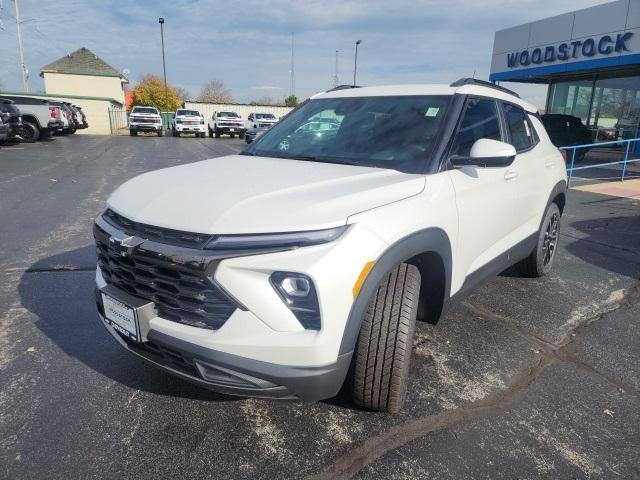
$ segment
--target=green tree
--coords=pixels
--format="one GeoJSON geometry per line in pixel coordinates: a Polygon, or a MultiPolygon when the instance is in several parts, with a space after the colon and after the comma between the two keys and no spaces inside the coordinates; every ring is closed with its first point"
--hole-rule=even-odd
{"type": "Polygon", "coordinates": [[[296,96],[294,95],[288,95],[284,100],[285,106],[290,107],[296,107],[298,104],[298,100],[296,96]]]}
{"type": "Polygon", "coordinates": [[[151,74],[142,76],[132,90],[132,106],[142,105],[143,106],[153,106],[162,111],[174,111],[181,106],[181,102],[177,96],[173,87],[167,84],[167,93],[165,97],[164,81],[159,77],[151,74]]]}

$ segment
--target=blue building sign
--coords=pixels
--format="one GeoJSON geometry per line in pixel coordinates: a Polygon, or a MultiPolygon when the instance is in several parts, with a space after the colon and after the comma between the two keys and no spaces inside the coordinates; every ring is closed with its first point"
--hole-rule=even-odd
{"type": "Polygon", "coordinates": [[[576,40],[569,42],[564,42],[559,44],[513,52],[507,54],[507,67],[513,68],[553,63],[560,61],[567,61],[570,59],[582,58],[587,59],[598,54],[603,55],[608,55],[615,53],[629,52],[631,50],[627,47],[627,43],[631,38],[634,32],[618,33],[614,38],[610,35],[604,35],[598,38],[589,38],[582,40],[576,40]]]}

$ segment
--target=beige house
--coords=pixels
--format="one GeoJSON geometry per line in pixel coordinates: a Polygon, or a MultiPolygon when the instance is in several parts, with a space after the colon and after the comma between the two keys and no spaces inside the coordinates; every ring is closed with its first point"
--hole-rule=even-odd
{"type": "Polygon", "coordinates": [[[41,68],[41,77],[43,77],[46,95],[73,103],[81,107],[87,117],[89,128],[77,132],[88,134],[112,134],[112,126],[115,117],[118,123],[122,123],[120,116],[124,115],[125,93],[124,87],[129,82],[122,74],[88,49],[83,47],[41,68]]]}

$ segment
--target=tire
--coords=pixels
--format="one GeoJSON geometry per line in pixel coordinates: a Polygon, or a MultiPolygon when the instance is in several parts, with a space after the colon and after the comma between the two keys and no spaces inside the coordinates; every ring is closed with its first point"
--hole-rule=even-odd
{"type": "Polygon", "coordinates": [[[538,240],[535,248],[529,256],[515,265],[516,270],[523,276],[534,278],[541,277],[547,275],[551,270],[557,249],[559,237],[561,214],[557,203],[552,203],[548,208],[545,214],[538,236],[538,240]]]}
{"type": "Polygon", "coordinates": [[[220,138],[221,134],[219,130],[217,129],[215,129],[215,138],[220,138]]]}
{"type": "Polygon", "coordinates": [[[137,136],[137,131],[131,130],[130,131],[130,136],[137,136]]]}
{"type": "Polygon", "coordinates": [[[402,409],[406,394],[420,290],[420,274],[415,266],[403,263],[396,267],[382,280],[364,315],[355,352],[352,387],[352,396],[355,403],[368,409],[388,412],[394,414],[402,409]]]}
{"type": "Polygon", "coordinates": [[[21,137],[23,142],[28,143],[33,143],[40,138],[40,131],[38,127],[34,123],[27,121],[23,120],[23,124],[22,133],[21,137]]]}
{"type": "Polygon", "coordinates": [[[235,134],[231,133],[230,136],[230,138],[233,138],[231,139],[235,138],[235,134]]]}
{"type": "Polygon", "coordinates": [[[162,129],[157,131],[157,135],[158,137],[162,137],[163,135],[163,131],[162,129]]]}
{"type": "Polygon", "coordinates": [[[213,138],[214,135],[212,130],[209,127],[208,130],[208,136],[211,138],[213,138]]]}

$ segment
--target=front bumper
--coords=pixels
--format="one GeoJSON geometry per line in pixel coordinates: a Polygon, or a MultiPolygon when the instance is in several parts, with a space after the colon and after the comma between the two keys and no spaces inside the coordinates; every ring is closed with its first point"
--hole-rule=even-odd
{"type": "Polygon", "coordinates": [[[176,132],[187,133],[203,133],[207,130],[205,124],[193,124],[189,125],[185,124],[178,124],[174,124],[174,128],[176,132]]]}
{"type": "Polygon", "coordinates": [[[246,133],[246,128],[239,126],[217,126],[215,130],[219,133],[226,134],[244,134],[245,131],[246,133]]]}
{"type": "Polygon", "coordinates": [[[162,124],[143,123],[139,123],[133,124],[133,123],[129,125],[129,129],[132,131],[141,131],[145,132],[154,131],[158,131],[162,130],[162,124]]]}
{"type": "Polygon", "coordinates": [[[106,291],[109,295],[130,303],[130,295],[111,286],[101,289],[96,288],[95,300],[102,323],[113,338],[124,348],[137,357],[158,368],[202,387],[225,394],[261,398],[284,399],[300,399],[304,401],[317,401],[335,396],[342,386],[350,365],[352,353],[340,355],[334,364],[321,367],[299,367],[268,363],[223,352],[197,345],[149,328],[142,336],[148,341],[140,343],[135,342],[117,332],[112,326],[105,321],[101,295],[101,291],[106,291]]]}

